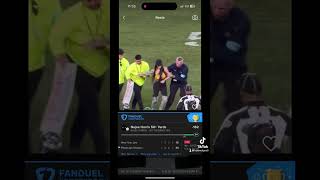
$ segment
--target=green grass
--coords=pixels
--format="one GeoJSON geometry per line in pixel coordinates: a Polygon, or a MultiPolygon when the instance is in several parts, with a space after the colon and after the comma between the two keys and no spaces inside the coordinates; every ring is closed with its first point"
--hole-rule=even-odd
{"type": "MultiPolygon", "coordinates": [[[[191,17],[194,13],[200,15],[200,11],[196,10],[185,9],[174,11],[144,11],[138,8],[142,6],[138,3],[136,10],[127,8],[127,4],[134,1],[126,0],[121,0],[120,3],[120,27],[119,25],[120,46],[125,52],[125,56],[129,61],[130,63],[134,62],[134,56],[137,54],[141,54],[143,59],[149,63],[150,68],[154,67],[155,60],[159,58],[163,61],[164,65],[168,66],[175,62],[175,58],[178,56],[184,57],[185,61],[189,68],[188,81],[193,87],[194,94],[201,95],[201,47],[196,47],[186,46],[184,43],[188,41],[188,37],[191,32],[201,32],[201,25],[200,21],[192,21],[191,17]],[[166,20],[155,20],[154,16],[165,16],[166,20]],[[125,15],[125,20],[121,19],[125,15]]],[[[151,106],[152,94],[152,85],[151,78],[148,78],[143,86],[142,97],[145,107],[151,106]]],[[[179,99],[179,91],[171,108],[174,110],[179,99]]],[[[200,1],[194,0],[192,1],[199,7],[200,7],[200,1]]],[[[169,90],[170,80],[167,81],[168,94],[169,96],[169,90]]],[[[121,93],[121,98],[124,96],[121,93]]],[[[123,93],[125,89],[123,88],[123,93]]]]}
{"type": "MultiPolygon", "coordinates": [[[[257,73],[263,84],[263,95],[267,103],[277,108],[287,111],[291,105],[292,82],[291,75],[292,71],[291,42],[291,0],[285,0],[282,1],[272,0],[260,2],[260,1],[243,0],[237,2],[239,7],[241,7],[250,17],[252,24],[252,30],[249,44],[248,59],[249,71],[257,73]]],[[[222,109],[221,107],[223,98],[222,87],[221,87],[213,100],[211,108],[211,137],[215,137],[216,134],[223,120],[222,109]]]]}

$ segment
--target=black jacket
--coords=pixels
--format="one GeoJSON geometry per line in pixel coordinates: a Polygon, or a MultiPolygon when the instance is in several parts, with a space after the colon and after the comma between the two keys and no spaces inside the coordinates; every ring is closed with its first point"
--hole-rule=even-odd
{"type": "Polygon", "coordinates": [[[188,70],[188,66],[184,64],[179,68],[177,67],[175,63],[174,63],[168,67],[168,71],[172,73],[175,77],[174,78],[173,77],[171,82],[182,84],[187,84],[188,70]]]}
{"type": "Polygon", "coordinates": [[[210,23],[210,31],[211,35],[210,40],[210,58],[213,59],[213,63],[211,60],[211,65],[222,66],[246,66],[246,57],[248,45],[248,39],[250,32],[250,22],[248,17],[243,11],[238,8],[233,8],[230,13],[228,17],[223,21],[214,20],[212,16],[210,23]]]}

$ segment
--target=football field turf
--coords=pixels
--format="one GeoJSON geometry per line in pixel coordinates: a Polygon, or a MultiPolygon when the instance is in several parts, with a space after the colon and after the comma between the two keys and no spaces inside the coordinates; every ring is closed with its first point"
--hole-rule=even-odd
{"type": "MultiPolygon", "coordinates": [[[[149,63],[150,69],[155,67],[154,66],[156,59],[161,59],[164,65],[168,66],[175,62],[176,57],[181,56],[185,59],[185,64],[189,67],[188,79],[188,83],[192,85],[194,94],[199,95],[201,94],[201,46],[189,46],[184,43],[192,41],[187,38],[193,32],[201,32],[201,25],[200,21],[193,21],[191,16],[195,14],[200,16],[200,12],[199,9],[180,9],[173,11],[149,11],[141,10],[141,6],[137,4],[137,8],[128,8],[127,5],[133,1],[127,0],[121,0],[119,6],[120,4],[119,28],[120,48],[124,49],[126,57],[130,63],[133,63],[135,55],[140,54],[142,55],[142,59],[149,63]],[[161,20],[156,20],[155,16],[163,16],[166,18],[161,20]]],[[[152,82],[151,78],[147,78],[142,90],[142,98],[145,107],[150,107],[153,93],[152,86],[152,82]]],[[[175,101],[171,107],[172,110],[176,109],[176,105],[179,99],[179,90],[176,96],[175,101]]],[[[200,8],[200,1],[195,0],[185,2],[194,2],[195,6],[200,8]]],[[[167,89],[169,94],[170,78],[167,82],[167,89]]],[[[125,88],[125,86],[122,91],[121,98],[122,99],[125,88]]],[[[199,44],[201,43],[200,40],[194,40],[199,44]]],[[[172,0],[170,1],[166,0],[166,2],[176,2],[172,0]]]]}
{"type": "MultiPolygon", "coordinates": [[[[248,57],[247,59],[250,72],[255,73],[260,77],[263,87],[263,95],[267,104],[287,112],[291,106],[292,81],[291,72],[292,67],[291,38],[291,0],[284,0],[280,1],[274,0],[262,1],[243,0],[241,1],[236,1],[239,7],[243,9],[248,15],[251,20],[251,34],[249,44],[248,57]]],[[[215,137],[216,134],[223,120],[222,102],[223,98],[222,88],[221,85],[219,91],[211,102],[211,137],[215,137]]]]}

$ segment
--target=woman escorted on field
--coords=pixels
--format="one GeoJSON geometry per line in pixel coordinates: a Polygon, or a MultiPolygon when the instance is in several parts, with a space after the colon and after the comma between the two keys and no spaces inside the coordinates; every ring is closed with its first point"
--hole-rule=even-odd
{"type": "Polygon", "coordinates": [[[152,83],[153,81],[153,95],[151,108],[152,110],[156,110],[156,106],[158,102],[159,97],[158,95],[160,90],[162,97],[161,102],[159,108],[159,110],[163,110],[166,104],[168,99],[167,92],[166,80],[170,78],[171,76],[171,74],[166,66],[163,66],[162,60],[161,59],[157,59],[153,70],[152,83]]]}

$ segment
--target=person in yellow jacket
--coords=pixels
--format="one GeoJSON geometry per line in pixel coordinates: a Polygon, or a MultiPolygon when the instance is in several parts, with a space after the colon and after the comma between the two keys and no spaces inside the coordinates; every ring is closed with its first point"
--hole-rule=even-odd
{"type": "Polygon", "coordinates": [[[72,62],[78,65],[75,86],[79,98],[78,105],[78,112],[71,131],[70,148],[78,152],[87,128],[92,136],[95,146],[96,153],[106,153],[107,144],[103,126],[101,124],[99,114],[99,95],[104,77],[109,69],[109,36],[110,32],[109,27],[109,0],[82,0],[64,11],[55,24],[50,35],[49,41],[51,50],[56,60],[63,67],[65,63],[72,62]]]}
{"type": "Polygon", "coordinates": [[[127,59],[124,56],[124,50],[120,48],[119,51],[119,93],[120,95],[123,86],[125,82],[125,73],[128,67],[129,67],[129,63],[127,59]]]}
{"type": "Polygon", "coordinates": [[[49,34],[54,21],[61,12],[61,8],[59,0],[29,0],[29,5],[28,18],[29,22],[28,29],[28,69],[29,103],[30,103],[37,89],[45,64],[46,48],[47,50],[48,38],[49,34]]]}
{"type": "Polygon", "coordinates": [[[142,110],[144,109],[143,104],[141,93],[142,88],[147,76],[150,76],[148,72],[149,72],[149,64],[145,61],[143,61],[141,55],[136,55],[135,58],[135,62],[130,65],[127,70],[125,74],[128,81],[132,81],[134,82],[134,86],[133,91],[134,89],[134,97],[132,103],[132,110],[135,110],[137,102],[141,111],[142,110]]]}

